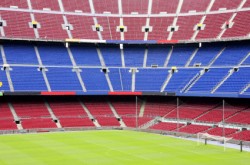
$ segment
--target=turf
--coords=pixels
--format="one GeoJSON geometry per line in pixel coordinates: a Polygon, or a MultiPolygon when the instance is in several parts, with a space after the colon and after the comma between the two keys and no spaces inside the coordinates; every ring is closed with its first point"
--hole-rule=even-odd
{"type": "Polygon", "coordinates": [[[54,133],[33,134],[13,135],[6,135],[0,136],[0,165],[10,164],[27,165],[32,164],[32,165],[57,164],[61,165],[66,164],[70,165],[71,164],[75,165],[80,164],[102,165],[123,164],[128,165],[132,164],[143,165],[149,164],[180,165],[215,165],[219,164],[234,165],[249,165],[250,159],[250,153],[246,152],[240,153],[239,150],[228,149],[224,152],[222,147],[210,145],[203,145],[197,146],[195,142],[179,139],[169,137],[156,134],[128,131],[120,131],[94,131],[76,132],[54,133]]]}

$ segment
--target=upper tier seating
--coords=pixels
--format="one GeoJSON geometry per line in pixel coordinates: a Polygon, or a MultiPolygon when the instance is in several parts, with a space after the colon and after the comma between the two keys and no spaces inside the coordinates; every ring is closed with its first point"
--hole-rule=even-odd
{"type": "Polygon", "coordinates": [[[169,61],[167,66],[169,67],[176,66],[185,66],[185,65],[194,51],[195,49],[194,47],[190,46],[180,46],[182,47],[177,46],[173,48],[173,52],[172,53],[169,61]]]}
{"type": "Polygon", "coordinates": [[[118,45],[107,45],[101,44],[97,45],[91,44],[70,44],[68,49],[61,43],[34,43],[28,42],[22,43],[18,42],[8,41],[1,45],[1,56],[0,60],[1,68],[0,74],[3,85],[0,90],[6,92],[11,90],[16,91],[53,91],[94,92],[99,92],[106,93],[110,91],[116,91],[161,92],[159,91],[178,93],[182,95],[206,95],[221,96],[225,94],[236,96],[243,94],[248,95],[249,74],[250,72],[248,63],[250,46],[248,41],[219,43],[203,43],[200,48],[194,44],[186,45],[181,44],[169,46],[163,45],[136,45],[124,44],[124,49],[121,51],[118,45]],[[235,67],[235,71],[224,81],[222,81],[229,73],[235,67]],[[172,71],[176,66],[176,71],[172,71]],[[202,76],[201,73],[206,70],[202,76]],[[136,72],[133,68],[137,68],[136,72]]]}
{"type": "Polygon", "coordinates": [[[48,68],[48,70],[46,73],[52,91],[82,91],[82,87],[81,87],[80,83],[76,74],[73,70],[74,69],[68,68],[48,68]]]}
{"type": "Polygon", "coordinates": [[[153,45],[148,47],[147,62],[146,66],[149,67],[151,67],[153,65],[158,65],[158,67],[163,67],[168,54],[169,54],[170,49],[171,49],[170,47],[158,45],[156,46],[153,45]]]}
{"type": "Polygon", "coordinates": [[[169,1],[163,0],[153,0],[151,8],[149,5],[150,0],[122,0],[120,5],[117,0],[94,0],[90,1],[84,0],[62,0],[61,8],[58,0],[30,0],[31,4],[31,10],[26,10],[29,8],[28,3],[24,0],[1,0],[0,5],[5,10],[0,10],[1,18],[7,22],[7,25],[3,27],[5,33],[0,37],[17,38],[24,38],[28,39],[32,38],[62,40],[68,38],[81,39],[122,40],[120,33],[115,30],[120,24],[120,18],[123,18],[123,24],[128,28],[124,35],[125,40],[142,40],[146,39],[155,40],[167,39],[180,40],[190,40],[197,30],[194,27],[202,21],[205,26],[204,29],[199,31],[195,39],[220,39],[219,35],[222,31],[226,22],[228,22],[236,11],[236,17],[232,20],[233,24],[232,27],[226,29],[221,38],[236,37],[246,37],[249,33],[249,16],[250,11],[246,8],[250,6],[248,1],[241,7],[245,10],[240,9],[243,0],[216,0],[211,2],[210,0],[183,0],[185,1],[173,0],[169,1]],[[149,14],[149,24],[152,28],[152,32],[144,33],[143,28],[147,23],[145,14],[149,14]],[[28,26],[32,21],[33,18],[40,24],[35,33],[33,28],[28,26]],[[174,24],[178,25],[178,30],[174,31],[173,35],[169,35],[170,29],[167,29],[174,24]],[[101,33],[98,34],[93,28],[96,23],[102,26],[101,33]],[[66,31],[65,24],[72,25],[72,29],[66,31]],[[162,15],[156,16],[154,14],[168,14],[168,17],[162,15]],[[209,7],[211,3],[211,11],[206,11],[209,7]],[[177,23],[173,21],[177,14],[177,23]],[[36,11],[34,14],[32,10],[36,11]],[[32,18],[29,16],[33,14],[32,18]],[[203,15],[205,19],[202,20],[203,15]]]}
{"type": "Polygon", "coordinates": [[[125,47],[124,48],[124,52],[125,66],[128,67],[142,67],[143,65],[143,60],[145,51],[145,47],[143,46],[127,46],[125,47]]]}
{"type": "Polygon", "coordinates": [[[211,92],[211,91],[223,78],[223,77],[227,75],[229,70],[228,68],[212,68],[208,70],[210,71],[204,73],[198,80],[189,90],[191,92],[211,92]]]}
{"type": "Polygon", "coordinates": [[[7,63],[10,64],[24,64],[29,65],[33,64],[36,65],[38,64],[38,60],[36,56],[35,50],[33,45],[29,44],[15,43],[7,43],[2,46],[4,46],[4,50],[6,57],[7,63]]]}
{"type": "Polygon", "coordinates": [[[160,91],[162,85],[166,78],[168,74],[168,70],[164,69],[139,69],[138,73],[136,73],[136,82],[135,89],[138,91],[160,91]]]}
{"type": "Polygon", "coordinates": [[[170,80],[165,89],[165,91],[170,92],[180,92],[180,90],[184,88],[187,83],[197,74],[199,73],[199,69],[178,69],[178,71],[174,73],[173,74],[170,80]]]}
{"type": "Polygon", "coordinates": [[[39,71],[37,67],[12,67],[12,71],[10,73],[12,80],[13,86],[15,91],[47,91],[47,88],[41,71],[39,71]]]}
{"type": "Polygon", "coordinates": [[[249,80],[250,72],[250,68],[241,68],[236,72],[235,72],[220,86],[216,92],[225,92],[234,93],[232,92],[238,93],[242,91],[246,85],[250,82],[249,80]]]}

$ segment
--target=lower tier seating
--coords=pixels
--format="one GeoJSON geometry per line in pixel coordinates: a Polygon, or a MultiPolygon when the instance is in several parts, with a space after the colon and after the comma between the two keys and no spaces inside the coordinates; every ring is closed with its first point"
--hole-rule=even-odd
{"type": "Polygon", "coordinates": [[[213,128],[206,132],[209,134],[219,136],[223,136],[223,135],[227,136],[232,134],[238,131],[237,129],[229,128],[224,128],[224,134],[223,132],[223,128],[219,127],[214,127],[216,128],[213,128]]]}
{"type": "Polygon", "coordinates": [[[231,136],[235,139],[238,140],[250,141],[250,130],[244,130],[246,131],[242,131],[231,136]]]}
{"type": "Polygon", "coordinates": [[[60,121],[61,126],[64,127],[94,127],[94,125],[92,121],[87,117],[84,118],[80,117],[72,117],[68,118],[61,118],[59,119],[60,121]]]}
{"type": "Polygon", "coordinates": [[[212,127],[200,125],[195,125],[191,124],[189,125],[188,125],[179,129],[179,132],[181,132],[193,134],[197,134],[197,133],[206,131],[210,128],[212,127]]]}
{"type": "Polygon", "coordinates": [[[57,128],[56,123],[55,125],[55,121],[54,123],[51,118],[38,118],[34,119],[21,119],[21,123],[24,129],[31,129],[46,128],[57,128]]]}
{"type": "Polygon", "coordinates": [[[150,129],[162,130],[167,131],[172,131],[176,130],[176,129],[181,127],[185,125],[184,124],[170,123],[165,122],[162,122],[158,123],[150,127],[150,129]]]}

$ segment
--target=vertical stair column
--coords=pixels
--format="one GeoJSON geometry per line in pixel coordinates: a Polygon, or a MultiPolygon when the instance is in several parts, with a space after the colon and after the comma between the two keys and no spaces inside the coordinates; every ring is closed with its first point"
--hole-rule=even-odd
{"type": "Polygon", "coordinates": [[[79,103],[80,103],[83,109],[88,116],[90,120],[92,120],[94,125],[97,127],[101,127],[102,126],[98,123],[97,119],[96,121],[95,119],[88,109],[80,99],[79,98],[79,103]]]}
{"type": "MultiPolygon", "coordinates": [[[[72,39],[73,38],[72,35],[71,30],[73,30],[73,26],[72,25],[68,23],[67,16],[66,18],[65,13],[63,16],[64,24],[62,24],[62,28],[65,30],[66,30],[67,33],[69,38],[72,39]]],[[[63,5],[62,0],[58,0],[59,8],[60,6],[60,10],[63,14],[65,11],[64,10],[64,6],[63,5]]]]}
{"type": "Polygon", "coordinates": [[[97,19],[94,15],[95,15],[95,10],[93,2],[93,0],[87,0],[89,1],[90,9],[91,9],[91,13],[93,16],[94,26],[92,26],[92,29],[97,32],[97,33],[99,40],[103,40],[103,38],[101,32],[103,30],[102,26],[98,24],[98,20],[97,19]],[[96,30],[96,26],[100,27],[99,28],[99,30],[96,30]]]}
{"type": "Polygon", "coordinates": [[[108,104],[115,117],[120,119],[119,124],[120,122],[121,127],[126,127],[126,125],[123,121],[122,119],[118,114],[113,106],[110,101],[107,101],[108,104]]]}
{"type": "Polygon", "coordinates": [[[167,67],[168,64],[172,54],[174,47],[173,49],[173,45],[169,52],[164,63],[164,67],[167,67]]]}
{"type": "Polygon", "coordinates": [[[106,65],[100,49],[97,47],[96,50],[97,48],[97,53],[101,64],[103,68],[102,70],[105,75],[106,80],[108,84],[110,91],[114,91],[113,88],[112,84],[109,77],[109,73],[108,75],[109,71],[107,67],[106,69],[106,65]]]}
{"type": "Polygon", "coordinates": [[[59,120],[55,115],[52,109],[47,101],[45,101],[45,105],[47,109],[51,116],[51,118],[55,121],[57,121],[56,124],[58,128],[62,128],[62,127],[59,120]]]}
{"type": "Polygon", "coordinates": [[[23,128],[20,120],[12,104],[9,102],[8,105],[11,112],[13,116],[15,122],[19,122],[19,124],[17,124],[17,126],[18,130],[22,130],[23,128]]]}
{"type": "Polygon", "coordinates": [[[143,117],[144,115],[145,108],[146,104],[146,100],[143,100],[140,108],[139,117],[143,117]]]}
{"type": "Polygon", "coordinates": [[[119,32],[120,32],[121,40],[125,40],[124,33],[124,31],[128,30],[126,28],[126,26],[125,28],[124,25],[122,15],[122,0],[118,0],[118,10],[120,18],[120,26],[118,26],[116,31],[119,32]],[[123,31],[120,31],[120,27],[123,27],[124,27],[124,29],[123,31]]]}
{"type": "Polygon", "coordinates": [[[136,77],[136,72],[138,72],[137,68],[131,68],[129,72],[131,72],[132,76],[132,77],[131,81],[132,79],[131,87],[131,91],[134,92],[135,91],[136,77]]]}
{"type": "Polygon", "coordinates": [[[68,47],[66,48],[72,64],[73,66],[73,72],[75,72],[78,78],[78,79],[83,91],[86,92],[87,92],[87,90],[83,81],[80,73],[82,72],[82,71],[77,65],[74,58],[70,48],[68,47]]]}
{"type": "Polygon", "coordinates": [[[3,37],[5,37],[5,34],[4,27],[7,25],[5,20],[3,20],[3,19],[0,15],[0,21],[2,22],[2,26],[0,26],[0,35],[3,37]]]}
{"type": "MultiPolygon", "coordinates": [[[[32,12],[30,12],[31,22],[29,23],[29,27],[32,28],[33,28],[34,32],[36,38],[39,38],[39,35],[38,28],[41,28],[41,25],[36,21],[35,16],[32,12]],[[32,27],[35,25],[36,25],[36,28],[32,27]]],[[[32,8],[31,0],[27,0],[28,7],[30,11],[34,10],[32,8]]]]}
{"type": "Polygon", "coordinates": [[[7,63],[6,56],[4,50],[3,45],[0,45],[1,52],[2,56],[3,64],[3,68],[1,68],[5,70],[5,71],[8,82],[10,89],[11,92],[14,92],[14,88],[10,74],[11,69],[12,70],[8,64],[7,63]]]}
{"type": "Polygon", "coordinates": [[[108,74],[109,71],[108,68],[105,74],[104,72],[106,80],[108,84],[110,91],[113,92],[114,91],[113,88],[111,81],[108,74]]]}
{"type": "Polygon", "coordinates": [[[214,87],[211,92],[212,93],[216,92],[216,91],[228,78],[234,73],[234,69],[230,69],[227,75],[214,87]]]}
{"type": "Polygon", "coordinates": [[[190,57],[185,65],[185,67],[188,67],[195,56],[199,49],[200,48],[196,48],[190,57]]]}
{"type": "Polygon", "coordinates": [[[122,67],[125,68],[125,59],[124,55],[123,44],[120,44],[121,58],[122,67]]]}
{"type": "MultiPolygon", "coordinates": [[[[183,2],[183,0],[179,0],[179,1],[176,11],[176,16],[173,21],[172,26],[173,28],[174,26],[175,30],[176,32],[178,30],[178,26],[176,26],[177,20],[178,20],[178,16],[181,10],[183,2]]],[[[170,28],[172,27],[168,28],[169,34],[167,40],[171,40],[173,35],[173,31],[169,29],[172,29],[170,28]]]]}
{"type": "Polygon", "coordinates": [[[39,65],[39,68],[43,75],[44,80],[48,91],[51,91],[51,89],[46,73],[46,71],[48,71],[45,67],[45,65],[44,67],[41,59],[40,54],[38,50],[37,46],[34,46],[34,48],[36,55],[39,65]]]}
{"type": "MultiPolygon", "coordinates": [[[[216,0],[210,0],[210,2],[206,10],[206,13],[209,13],[215,1],[216,0]]],[[[205,29],[205,25],[203,25],[204,22],[206,18],[206,15],[204,15],[201,19],[199,23],[200,24],[202,25],[202,29],[201,30],[204,30],[205,29]]],[[[197,27],[195,27],[193,37],[192,35],[191,40],[195,40],[195,39],[198,34],[200,30],[198,30],[197,31],[197,27]]]]}
{"type": "Polygon", "coordinates": [[[175,71],[171,69],[171,70],[168,71],[169,73],[161,87],[161,88],[160,92],[164,92],[164,91],[170,80],[175,71]]]}
{"type": "Polygon", "coordinates": [[[147,60],[148,52],[148,48],[146,48],[145,51],[144,55],[143,66],[144,68],[147,67],[147,60]]]}
{"type": "MultiPolygon", "coordinates": [[[[221,38],[228,28],[232,28],[234,24],[234,22],[233,21],[237,14],[237,12],[234,12],[231,17],[229,21],[228,22],[228,26],[226,21],[223,26],[220,28],[222,29],[218,36],[217,35],[217,39],[220,39],[221,38]]],[[[236,10],[237,11],[241,9],[242,9],[242,8],[246,2],[248,0],[242,0],[242,1],[239,5],[236,10]]]]}
{"type": "Polygon", "coordinates": [[[148,5],[148,13],[147,11],[148,16],[146,20],[146,26],[144,27],[142,27],[142,31],[145,32],[144,35],[144,39],[145,41],[148,40],[148,33],[152,31],[152,27],[150,25],[150,17],[149,16],[151,15],[152,7],[152,1],[154,0],[149,0],[148,5]]]}

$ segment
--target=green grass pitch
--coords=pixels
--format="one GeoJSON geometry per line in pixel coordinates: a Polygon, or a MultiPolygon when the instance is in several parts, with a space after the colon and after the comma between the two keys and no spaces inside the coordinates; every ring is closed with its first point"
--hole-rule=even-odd
{"type": "Polygon", "coordinates": [[[84,164],[97,165],[117,165],[121,164],[128,165],[134,164],[139,165],[153,164],[176,165],[219,165],[223,164],[228,165],[250,165],[250,153],[246,152],[240,153],[239,150],[228,149],[224,152],[223,147],[208,145],[207,146],[203,145],[197,146],[196,142],[179,139],[156,134],[145,133],[141,132],[127,131],[111,130],[109,131],[94,131],[54,133],[29,134],[17,135],[4,135],[0,136],[0,165],[48,165],[61,165],[65,164],[70,165],[84,164]]]}

